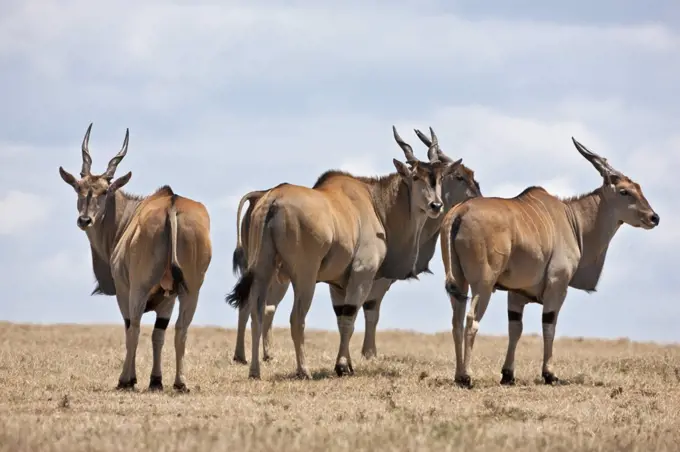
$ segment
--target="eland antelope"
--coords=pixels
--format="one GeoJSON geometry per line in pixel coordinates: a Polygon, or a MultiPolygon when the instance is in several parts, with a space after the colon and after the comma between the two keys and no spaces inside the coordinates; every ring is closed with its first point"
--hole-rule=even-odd
{"type": "Polygon", "coordinates": [[[95,176],[91,172],[92,161],[89,150],[90,123],[82,144],[82,166],[79,180],[60,166],[60,177],[74,189],[77,195],[78,227],[85,232],[90,243],[93,269],[98,284],[92,294],[115,295],[124,321],[126,333],[126,356],[117,389],[131,389],[137,384],[135,361],[142,314],[149,311],[156,311],[156,320],[152,335],[153,359],[149,390],[162,390],[161,356],[167,327],[173,310],[175,298],[179,298],[180,311],[175,326],[176,375],[173,389],[183,392],[188,391],[183,371],[187,331],[195,312],[200,289],[211,258],[210,221],[208,213],[203,204],[175,194],[169,186],[165,186],[148,196],[135,196],[119,190],[131,179],[131,171],[114,180],[115,170],[128,151],[129,129],[119,153],[111,159],[105,172],[95,176]]]}
{"type": "MultiPolygon", "coordinates": [[[[236,222],[237,245],[233,255],[233,270],[235,274],[243,274],[246,268],[248,248],[248,238],[252,213],[256,203],[270,190],[256,190],[245,194],[238,203],[236,222]],[[246,201],[250,205],[241,221],[241,212],[246,201]]],[[[375,281],[365,301],[362,306],[365,320],[365,333],[361,354],[366,358],[371,358],[377,355],[376,332],[382,300],[395,280],[382,278],[375,281]]],[[[442,200],[444,204],[444,212],[448,211],[452,206],[469,198],[481,196],[481,190],[472,170],[461,164],[454,173],[442,179],[442,200]]],[[[271,349],[273,341],[272,325],[274,316],[278,306],[288,290],[290,282],[285,276],[278,274],[273,280],[266,297],[263,326],[263,360],[268,362],[272,357],[271,349]]],[[[436,218],[427,218],[421,234],[416,275],[424,272],[431,273],[428,267],[439,238],[439,231],[443,215],[436,218]]],[[[236,345],[233,360],[243,364],[247,363],[245,352],[245,330],[250,312],[245,305],[238,312],[238,324],[236,345]]],[[[415,133],[428,148],[432,148],[432,141],[438,139],[430,127],[431,139],[416,128],[415,133]]],[[[334,305],[342,305],[341,295],[331,289],[330,294],[334,305]]],[[[454,162],[436,146],[438,160],[448,163],[454,162]]]]}
{"type": "Polygon", "coordinates": [[[259,349],[263,317],[268,289],[277,272],[291,281],[294,291],[294,302],[290,320],[297,361],[297,375],[302,378],[312,378],[306,363],[304,344],[305,318],[310,307],[317,282],[327,282],[331,287],[340,335],[340,343],[335,369],[338,375],[354,373],[348,348],[358,308],[364,304],[376,278],[405,279],[416,276],[421,232],[427,218],[436,218],[442,213],[441,180],[454,172],[463,161],[443,162],[438,159],[438,142],[434,142],[428,151],[429,162],[418,161],[409,145],[404,142],[393,127],[394,137],[404,153],[408,164],[392,159],[397,172],[381,177],[357,177],[341,171],[331,170],[321,175],[312,188],[288,184],[282,184],[266,192],[252,210],[248,241],[249,250],[246,270],[225,300],[235,308],[250,307],[252,317],[251,329],[252,339],[250,378],[260,378],[259,349]]]}
{"type": "Polygon", "coordinates": [[[471,386],[469,370],[475,336],[492,294],[496,289],[508,292],[509,345],[502,371],[501,384],[514,384],[514,353],[522,332],[523,307],[532,301],[543,305],[542,323],[544,346],[542,376],[546,385],[558,382],[551,365],[556,321],[569,287],[590,292],[596,290],[610,242],[622,223],[650,230],[659,224],[659,218],[643,194],[640,185],[614,168],[603,158],[572,138],[573,143],[581,155],[591,163],[604,179],[602,185],[589,193],[565,199],[557,198],[540,187],[529,187],[514,198],[475,198],[457,205],[446,214],[441,229],[441,250],[445,268],[446,287],[453,309],[453,335],[456,359],[455,381],[464,386],[471,386]],[[472,291],[471,303],[463,327],[468,288],[472,291]]]}

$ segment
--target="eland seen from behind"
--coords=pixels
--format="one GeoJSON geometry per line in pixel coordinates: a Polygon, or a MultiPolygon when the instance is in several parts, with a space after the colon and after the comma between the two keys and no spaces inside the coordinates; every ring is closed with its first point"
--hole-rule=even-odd
{"type": "Polygon", "coordinates": [[[418,269],[421,233],[427,218],[436,218],[442,214],[442,180],[456,171],[462,160],[451,162],[439,161],[436,141],[428,151],[429,162],[418,161],[409,145],[404,142],[393,127],[394,137],[406,156],[406,163],[393,159],[397,172],[381,177],[359,177],[340,171],[332,170],[322,174],[312,188],[288,184],[282,184],[264,193],[252,210],[249,221],[247,265],[233,290],[225,299],[229,304],[240,309],[247,307],[252,315],[251,331],[252,335],[250,377],[260,378],[259,348],[265,306],[271,282],[288,280],[293,284],[294,300],[290,321],[297,362],[297,375],[302,378],[312,378],[306,363],[304,344],[305,318],[310,307],[317,282],[327,282],[331,288],[340,336],[340,343],[335,368],[337,375],[353,374],[353,367],[349,352],[349,344],[358,310],[366,301],[375,280],[381,278],[399,280],[415,277],[418,269]]]}
{"type": "Polygon", "coordinates": [[[610,241],[623,223],[648,230],[657,227],[660,219],[645,197],[639,184],[615,169],[604,159],[572,138],[575,147],[595,168],[602,177],[602,185],[589,193],[561,200],[540,187],[529,187],[517,196],[509,199],[496,197],[471,199],[454,207],[445,216],[441,230],[441,249],[445,269],[446,287],[453,309],[453,333],[456,361],[455,381],[464,386],[471,386],[470,365],[474,340],[492,294],[496,289],[508,292],[509,345],[502,371],[501,384],[514,384],[514,353],[522,332],[523,306],[532,302],[543,304],[542,323],[544,346],[542,376],[547,385],[558,381],[551,366],[555,326],[569,287],[590,292],[595,291],[605,260],[610,241]],[[468,287],[472,293],[469,311],[465,316],[468,287]]]}
{"type": "MultiPolygon", "coordinates": [[[[376,332],[382,301],[388,290],[396,280],[382,278],[375,281],[365,301],[362,306],[365,320],[365,331],[361,355],[369,359],[377,355],[376,332]]],[[[256,203],[270,190],[257,190],[245,194],[239,202],[236,220],[237,244],[233,257],[233,269],[236,274],[244,274],[249,250],[248,241],[252,213],[256,203]],[[241,221],[241,212],[246,201],[249,205],[241,221]]],[[[461,164],[455,171],[442,179],[442,190],[441,194],[445,212],[454,205],[467,199],[481,195],[481,190],[472,170],[461,164]]],[[[263,360],[268,361],[273,357],[271,349],[273,340],[272,325],[276,310],[290,286],[290,280],[278,273],[271,283],[267,296],[264,314],[262,338],[263,346],[263,360]]],[[[427,218],[420,237],[420,248],[414,274],[430,273],[429,263],[433,256],[439,236],[439,231],[444,215],[434,218],[427,218]]],[[[238,325],[234,361],[246,364],[245,349],[245,329],[251,311],[244,305],[238,312],[238,325]]],[[[415,130],[416,134],[427,147],[437,154],[437,158],[442,162],[453,163],[452,159],[443,152],[439,146],[432,146],[433,142],[438,142],[434,131],[430,128],[432,140],[419,130],[415,130]]],[[[341,294],[330,286],[330,295],[334,305],[342,305],[341,294]]]]}
{"type": "Polygon", "coordinates": [[[115,170],[128,151],[129,129],[119,153],[111,159],[105,172],[99,176],[91,173],[92,158],[89,151],[90,123],[82,144],[82,166],[79,180],[60,166],[60,177],[74,189],[77,195],[78,227],[85,232],[90,243],[93,269],[98,284],[92,294],[115,295],[124,321],[126,333],[126,356],[117,389],[132,389],[137,383],[135,361],[142,314],[149,311],[156,311],[156,321],[152,335],[153,359],[149,390],[162,390],[161,356],[167,327],[173,310],[175,299],[179,297],[179,313],[175,326],[176,373],[173,389],[183,392],[188,391],[183,372],[187,331],[195,312],[200,289],[211,259],[210,218],[203,204],[175,194],[169,186],[165,186],[148,196],[135,196],[119,190],[131,179],[131,172],[114,179],[115,170]]]}

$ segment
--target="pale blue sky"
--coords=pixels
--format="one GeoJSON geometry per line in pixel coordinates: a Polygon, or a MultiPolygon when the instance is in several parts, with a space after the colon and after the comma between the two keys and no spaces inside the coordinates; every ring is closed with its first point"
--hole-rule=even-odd
{"type": "MultiPolygon", "coordinates": [[[[146,194],[162,184],[205,203],[211,215],[214,256],[193,323],[235,327],[237,313],[224,303],[224,294],[232,288],[231,257],[235,242],[235,209],[242,193],[286,181],[310,186],[324,169],[344,168],[365,176],[393,171],[392,158],[401,156],[389,129],[395,123],[405,138],[424,153],[411,129],[434,127],[446,152],[474,169],[485,195],[513,196],[528,185],[542,185],[558,195],[579,194],[601,183],[596,171],[572,148],[572,135],[640,183],[662,221],[653,232],[624,227],[614,239],[597,293],[571,291],[557,327],[558,335],[616,337],[678,342],[680,311],[672,282],[680,241],[674,181],[680,167],[680,5],[675,1],[513,2],[382,0],[341,2],[320,0],[228,2],[62,2],[5,2],[0,5],[0,199],[0,320],[23,322],[122,322],[114,298],[89,295],[93,287],[87,238],[76,226],[75,194],[58,176],[59,164],[75,174],[80,169],[80,143],[88,123],[94,122],[90,145],[94,171],[99,173],[121,145],[126,126],[130,128],[130,150],[119,170],[134,172],[126,190],[146,194]]],[[[423,276],[420,282],[398,282],[385,298],[379,329],[398,328],[428,332],[450,330],[451,309],[443,288],[441,259],[438,250],[431,266],[435,274],[423,276]]],[[[326,286],[320,283],[307,322],[308,328],[337,328],[326,286]]],[[[482,334],[506,334],[506,296],[497,292],[481,325],[482,334]]],[[[527,309],[525,332],[540,332],[540,308],[532,306],[527,309]]],[[[292,290],[277,313],[276,326],[288,326],[292,290]]]]}

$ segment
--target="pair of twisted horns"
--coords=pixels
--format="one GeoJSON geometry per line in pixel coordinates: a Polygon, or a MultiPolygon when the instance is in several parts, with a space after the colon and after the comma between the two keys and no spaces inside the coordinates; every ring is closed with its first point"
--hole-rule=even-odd
{"type": "MultiPolygon", "coordinates": [[[[452,163],[455,161],[443,153],[439,146],[438,139],[435,133],[431,127],[429,127],[431,138],[427,137],[424,133],[417,129],[414,130],[419,139],[428,147],[427,155],[430,163],[437,161],[440,161],[446,163],[452,163]]],[[[395,126],[393,126],[393,133],[396,141],[404,152],[407,162],[412,164],[418,161],[413,152],[412,147],[403,140],[396,130],[395,126]]]]}
{"type": "MultiPolygon", "coordinates": [[[[90,123],[83,140],[81,149],[82,151],[82,159],[81,178],[88,176],[91,176],[91,169],[92,159],[89,150],[89,141],[91,130],[93,123],[90,123]]],[[[124,142],[121,149],[109,162],[106,170],[101,176],[110,180],[113,178],[118,165],[125,156],[128,150],[129,134],[129,128],[128,128],[125,135],[124,142]]]]}

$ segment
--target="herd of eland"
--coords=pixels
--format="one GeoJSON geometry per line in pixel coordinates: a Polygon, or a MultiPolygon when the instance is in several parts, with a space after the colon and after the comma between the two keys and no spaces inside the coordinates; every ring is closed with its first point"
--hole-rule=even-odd
{"type": "MultiPolygon", "coordinates": [[[[397,172],[376,177],[363,177],[332,169],[323,173],[312,187],[282,183],[273,188],[246,193],[239,201],[236,220],[237,242],[232,262],[239,279],[225,300],[238,311],[238,327],[234,361],[245,364],[245,326],[250,318],[252,338],[249,377],[260,378],[260,341],[265,361],[271,359],[272,323],[277,307],[292,283],[294,297],[290,323],[299,378],[311,378],[305,355],[305,321],[318,282],[327,282],[340,336],[335,371],[340,376],[354,374],[349,346],[358,312],[363,309],[366,327],[362,355],[367,359],[377,356],[375,337],[382,301],[394,281],[413,279],[427,271],[439,240],[445,272],[444,286],[453,310],[452,330],[455,354],[455,381],[461,386],[471,387],[470,366],[475,337],[493,291],[508,292],[508,347],[500,384],[514,385],[514,355],[522,330],[523,307],[528,303],[541,303],[544,347],[542,377],[547,385],[559,381],[551,366],[555,325],[569,287],[593,292],[599,280],[610,242],[622,223],[651,230],[661,220],[643,194],[640,185],[610,165],[608,161],[572,138],[575,148],[599,173],[603,182],[588,194],[562,199],[537,186],[528,187],[514,198],[484,197],[471,169],[443,153],[432,127],[429,136],[416,129],[415,134],[427,148],[427,160],[420,160],[393,126],[393,135],[406,160],[392,159],[397,172]],[[249,205],[241,220],[244,203],[249,205]]],[[[104,174],[92,175],[89,145],[91,123],[82,142],[82,166],[79,179],[60,167],[60,176],[77,194],[77,226],[87,234],[97,285],[93,293],[115,296],[124,321],[126,353],[117,388],[132,389],[137,383],[135,362],[142,314],[155,310],[156,319],[152,335],[153,361],[148,390],[162,390],[161,353],[176,298],[180,302],[175,328],[176,369],[173,389],[188,392],[184,374],[185,341],[212,256],[210,217],[203,203],[175,194],[168,184],[147,196],[132,195],[121,190],[131,179],[131,172],[115,178],[116,169],[128,152],[129,130],[120,151],[110,160],[104,174]]]]}

